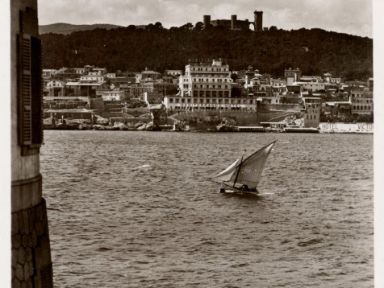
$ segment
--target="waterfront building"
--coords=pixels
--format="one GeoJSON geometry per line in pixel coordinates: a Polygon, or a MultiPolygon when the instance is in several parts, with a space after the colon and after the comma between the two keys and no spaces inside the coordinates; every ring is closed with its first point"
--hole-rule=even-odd
{"type": "Polygon", "coordinates": [[[367,88],[363,89],[359,89],[353,88],[355,89],[352,89],[350,94],[351,96],[352,114],[365,115],[371,115],[373,112],[373,93],[367,88]]]}
{"type": "Polygon", "coordinates": [[[60,123],[59,119],[63,123],[64,121],[73,120],[80,120],[78,119],[87,120],[93,120],[95,117],[94,111],[89,109],[83,108],[74,108],[70,109],[47,109],[44,113],[44,119],[48,118],[55,119],[55,123],[60,123]]]}
{"type": "Polygon", "coordinates": [[[304,128],[318,128],[320,123],[321,100],[321,98],[319,97],[303,97],[304,109],[304,128]]]}
{"type": "Polygon", "coordinates": [[[373,78],[369,78],[367,82],[367,86],[370,92],[373,92],[374,83],[374,79],[373,78]]]}
{"type": "Polygon", "coordinates": [[[82,97],[62,96],[44,96],[43,99],[43,105],[44,111],[47,109],[64,109],[83,108],[89,108],[90,102],[90,98],[88,97],[82,97]]]}
{"type": "Polygon", "coordinates": [[[328,101],[323,103],[322,104],[322,110],[324,113],[324,115],[328,116],[328,115],[332,117],[345,118],[351,115],[352,111],[352,106],[350,101],[328,101]]]}
{"type": "MultiPolygon", "coordinates": [[[[37,4],[37,0],[11,0],[10,4],[11,12],[11,48],[11,142],[11,245],[12,251],[11,258],[12,288],[24,287],[47,288],[53,287],[52,270],[46,203],[42,195],[42,176],[40,172],[40,148],[43,142],[42,115],[42,95],[41,42],[39,38],[37,4]]],[[[3,280],[2,285],[9,286],[3,280]]]]}
{"type": "Polygon", "coordinates": [[[256,97],[252,94],[242,93],[242,87],[234,84],[230,76],[229,65],[223,64],[221,60],[214,60],[210,62],[205,61],[201,62],[192,62],[186,66],[184,75],[180,76],[179,81],[179,93],[176,95],[167,95],[164,99],[164,104],[167,109],[174,110],[189,110],[193,111],[200,110],[256,110],[256,97]],[[232,94],[232,91],[237,91],[236,94],[232,94]]]}

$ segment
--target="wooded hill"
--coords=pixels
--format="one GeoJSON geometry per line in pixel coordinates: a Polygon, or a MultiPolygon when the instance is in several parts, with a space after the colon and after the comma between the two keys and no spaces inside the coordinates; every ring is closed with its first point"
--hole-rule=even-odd
{"type": "Polygon", "coordinates": [[[162,72],[166,69],[183,69],[190,59],[204,59],[221,58],[230,65],[230,70],[238,70],[245,69],[250,65],[264,73],[269,73],[275,76],[282,76],[285,68],[294,68],[299,67],[305,75],[316,75],[330,71],[334,76],[341,76],[348,80],[360,79],[364,80],[373,75],[373,42],[370,38],[326,31],[319,29],[302,29],[289,31],[274,29],[256,33],[252,31],[230,31],[219,28],[213,28],[202,30],[200,26],[185,25],[177,28],[164,29],[159,25],[150,24],[144,29],[139,29],[134,26],[109,30],[105,29],[96,29],[89,31],[74,32],[68,35],[52,34],[45,34],[41,35],[43,47],[43,68],[81,67],[87,64],[105,67],[110,71],[141,71],[146,68],[162,72]]]}

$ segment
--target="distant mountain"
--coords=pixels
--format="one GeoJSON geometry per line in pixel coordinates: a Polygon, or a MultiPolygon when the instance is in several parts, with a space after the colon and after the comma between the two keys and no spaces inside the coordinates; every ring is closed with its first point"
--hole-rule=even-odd
{"type": "Polygon", "coordinates": [[[59,34],[65,34],[65,35],[78,31],[84,31],[91,30],[99,28],[106,29],[112,29],[122,27],[122,26],[115,25],[109,24],[99,24],[81,25],[77,25],[65,23],[53,23],[55,24],[44,25],[40,25],[39,28],[39,33],[42,34],[52,33],[59,34]]]}

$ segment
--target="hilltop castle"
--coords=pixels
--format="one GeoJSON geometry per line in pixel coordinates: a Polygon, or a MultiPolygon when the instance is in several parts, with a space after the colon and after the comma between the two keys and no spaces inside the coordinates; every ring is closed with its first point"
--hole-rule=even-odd
{"type": "Polygon", "coordinates": [[[204,27],[205,28],[212,26],[215,27],[223,27],[227,29],[234,30],[250,30],[250,26],[253,25],[254,29],[255,32],[259,32],[263,30],[263,11],[256,11],[258,10],[254,11],[254,20],[255,21],[251,22],[247,19],[243,20],[239,20],[237,19],[237,15],[232,15],[230,20],[226,19],[222,19],[212,20],[210,15],[204,15],[203,19],[204,27]]]}

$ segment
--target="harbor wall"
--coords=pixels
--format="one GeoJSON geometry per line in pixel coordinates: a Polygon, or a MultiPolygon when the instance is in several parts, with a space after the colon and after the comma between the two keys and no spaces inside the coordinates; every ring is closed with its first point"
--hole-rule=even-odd
{"type": "Polygon", "coordinates": [[[173,117],[179,120],[187,122],[215,122],[220,123],[222,119],[226,118],[229,119],[233,119],[237,125],[244,126],[248,126],[257,125],[261,122],[266,121],[271,121],[275,119],[279,120],[291,114],[291,112],[283,111],[270,111],[266,112],[244,111],[191,111],[189,112],[180,112],[172,116],[173,117]]]}
{"type": "Polygon", "coordinates": [[[374,124],[372,123],[320,123],[319,126],[321,132],[328,133],[355,133],[359,132],[366,133],[373,133],[374,129],[374,124]]]}

